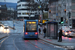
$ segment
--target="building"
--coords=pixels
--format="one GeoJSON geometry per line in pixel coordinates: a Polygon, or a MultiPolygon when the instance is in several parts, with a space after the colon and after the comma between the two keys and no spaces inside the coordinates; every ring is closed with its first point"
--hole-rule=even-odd
{"type": "Polygon", "coordinates": [[[75,0],[71,0],[71,14],[72,24],[72,28],[74,28],[75,30],[75,0]]]}
{"type": "Polygon", "coordinates": [[[6,5],[0,5],[0,20],[5,19],[7,14],[6,11],[7,13],[7,9],[6,5]]]}
{"type": "Polygon", "coordinates": [[[15,14],[17,14],[16,10],[13,9],[15,8],[10,7],[5,6],[7,5],[0,5],[0,20],[10,20],[14,18],[15,19],[17,15],[15,14]]]}
{"type": "MultiPolygon", "coordinates": [[[[64,24],[62,25],[71,26],[72,26],[72,22],[71,15],[69,18],[69,11],[71,14],[71,2],[72,4],[71,0],[61,0],[61,6],[58,7],[61,7],[61,17],[63,17],[64,24]]],[[[60,5],[60,4],[59,3],[59,5],[60,5]]]]}
{"type": "Polygon", "coordinates": [[[58,0],[50,0],[48,6],[49,10],[48,11],[48,17],[50,21],[59,21],[58,12],[58,0]]]}
{"type": "Polygon", "coordinates": [[[29,19],[30,17],[30,19],[35,17],[36,10],[35,12],[34,7],[34,0],[19,0],[17,3],[17,17],[20,19],[29,19]]]}
{"type": "Polygon", "coordinates": [[[72,18],[71,17],[73,16],[70,16],[72,13],[71,9],[72,11],[71,6],[72,6],[71,3],[72,5],[72,0],[58,0],[57,2],[53,2],[50,4],[49,5],[49,13],[48,17],[53,20],[59,22],[61,22],[61,17],[63,20],[64,24],[61,25],[72,26],[72,18]],[[69,16],[69,14],[70,14],[70,15],[69,16]]]}
{"type": "Polygon", "coordinates": [[[56,18],[56,4],[57,6],[56,2],[52,2],[54,3],[49,4],[48,8],[49,6],[49,13],[47,14],[49,14],[48,18],[51,20],[57,19],[56,18]]]}
{"type": "Polygon", "coordinates": [[[15,16],[15,14],[17,14],[16,10],[14,10],[14,8],[10,7],[7,8],[7,13],[8,13],[8,16],[7,17],[10,20],[13,20],[14,18],[16,18],[17,15],[15,16]],[[16,12],[16,13],[15,13],[16,12]]]}

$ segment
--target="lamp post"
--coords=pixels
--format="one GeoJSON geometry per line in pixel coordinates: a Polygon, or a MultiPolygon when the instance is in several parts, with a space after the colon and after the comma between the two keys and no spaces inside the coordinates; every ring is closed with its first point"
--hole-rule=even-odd
{"type": "Polygon", "coordinates": [[[69,26],[70,22],[69,24],[69,19],[71,15],[70,11],[69,13],[68,11],[68,28],[69,26]]]}

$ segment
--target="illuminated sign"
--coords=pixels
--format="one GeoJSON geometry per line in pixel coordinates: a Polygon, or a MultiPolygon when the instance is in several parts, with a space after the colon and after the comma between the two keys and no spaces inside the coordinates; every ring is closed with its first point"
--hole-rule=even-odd
{"type": "Polygon", "coordinates": [[[43,20],[42,23],[44,23],[48,20],[43,20]]]}
{"type": "Polygon", "coordinates": [[[29,24],[35,24],[37,22],[26,22],[29,24]]]}

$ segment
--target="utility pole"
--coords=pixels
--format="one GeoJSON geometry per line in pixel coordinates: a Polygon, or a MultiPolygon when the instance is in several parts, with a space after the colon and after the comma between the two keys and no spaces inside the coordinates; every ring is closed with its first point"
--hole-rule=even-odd
{"type": "Polygon", "coordinates": [[[32,12],[32,10],[33,0],[30,0],[29,7],[30,7],[29,10],[30,8],[29,13],[29,19],[30,19],[32,12]]]}
{"type": "Polygon", "coordinates": [[[68,5],[69,9],[67,10],[69,11],[68,14],[68,26],[69,28],[70,21],[69,20],[71,19],[69,19],[71,15],[70,10],[70,0],[69,0],[68,5]]]}
{"type": "Polygon", "coordinates": [[[56,1],[56,22],[57,20],[57,15],[58,17],[57,9],[57,5],[58,3],[56,1]]]}
{"type": "Polygon", "coordinates": [[[31,10],[30,6],[31,0],[30,1],[29,6],[29,10],[30,8],[29,13],[29,18],[30,20],[30,9],[31,10]]]}
{"type": "Polygon", "coordinates": [[[43,20],[43,15],[44,17],[43,8],[43,3],[41,4],[42,8],[42,12],[41,23],[43,20]]]}

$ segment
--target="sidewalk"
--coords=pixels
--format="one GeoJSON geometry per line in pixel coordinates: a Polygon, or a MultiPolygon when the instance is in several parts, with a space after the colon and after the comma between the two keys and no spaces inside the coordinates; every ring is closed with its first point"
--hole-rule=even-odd
{"type": "MultiPolygon", "coordinates": [[[[58,38],[57,40],[55,39],[50,39],[46,37],[44,39],[43,36],[45,35],[41,34],[39,36],[40,39],[49,43],[53,45],[58,46],[64,48],[73,48],[74,50],[75,46],[75,41],[69,41],[62,39],[62,42],[58,42],[58,38]]],[[[75,40],[75,39],[74,38],[74,40],[75,40]]]]}

